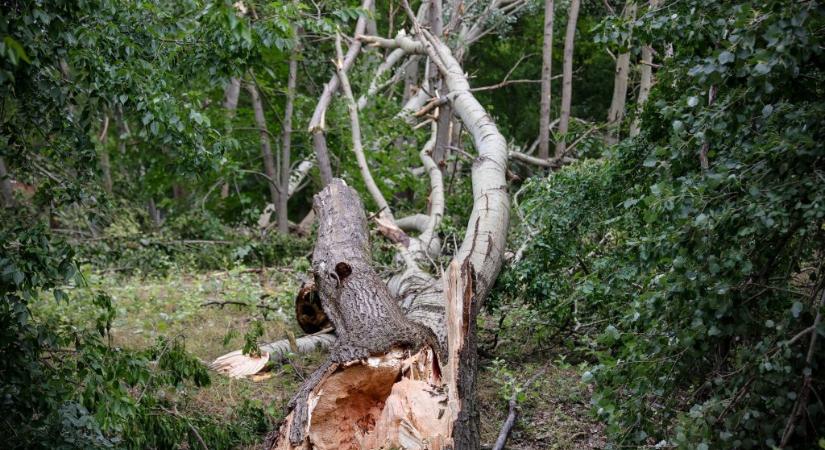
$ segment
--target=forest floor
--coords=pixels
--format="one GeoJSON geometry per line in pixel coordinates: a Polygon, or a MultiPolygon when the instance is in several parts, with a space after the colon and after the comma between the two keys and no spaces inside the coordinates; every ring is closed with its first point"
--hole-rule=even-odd
{"type": "MultiPolygon", "coordinates": [[[[152,345],[160,337],[184,339],[188,350],[207,363],[218,356],[243,347],[245,335],[255,319],[263,322],[264,335],[257,341],[261,343],[284,339],[288,330],[299,337],[302,333],[295,323],[292,302],[300,283],[299,268],[287,266],[264,271],[240,268],[221,272],[184,273],[174,272],[164,277],[117,277],[110,274],[87,273],[88,287],[80,290],[71,303],[44,301],[35,307],[50,316],[66,321],[88,317],[94,307],[89,293],[102,290],[112,296],[117,313],[111,333],[113,346],[137,349],[152,345]],[[266,307],[242,306],[220,303],[228,301],[266,307]]],[[[477,396],[481,413],[482,445],[491,446],[508,414],[508,403],[514,389],[523,390],[518,399],[520,414],[506,447],[513,449],[581,449],[602,448],[605,444],[603,427],[590,413],[590,388],[581,382],[582,366],[574,366],[554,357],[551,351],[516,358],[512,348],[505,353],[494,349],[481,356],[477,396]],[[539,370],[545,370],[529,387],[523,389],[523,384],[539,370]]],[[[274,365],[269,377],[261,381],[237,380],[213,374],[211,385],[192,394],[186,407],[190,412],[225,417],[246,400],[262,405],[273,422],[280,420],[287,403],[303,379],[324,357],[320,351],[312,354],[294,356],[274,365]]],[[[491,341],[490,330],[482,329],[480,339],[482,343],[491,341]]],[[[485,317],[482,322],[495,323],[495,318],[485,317]]]]}

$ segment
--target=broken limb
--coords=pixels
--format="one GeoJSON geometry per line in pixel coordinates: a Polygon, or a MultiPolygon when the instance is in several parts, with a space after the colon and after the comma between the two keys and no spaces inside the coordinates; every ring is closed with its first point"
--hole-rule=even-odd
{"type": "MultiPolygon", "coordinates": [[[[324,132],[326,111],[330,104],[334,93],[338,90],[340,81],[337,74],[333,74],[325,86],[314,111],[307,130],[312,134],[313,144],[323,184],[328,184],[332,179],[332,170],[324,132]]],[[[347,72],[354,62],[361,48],[361,40],[354,39],[351,44],[342,62],[342,70],[347,72]]],[[[364,33],[367,22],[367,16],[362,14],[356,22],[355,31],[356,36],[364,33]]],[[[372,0],[364,0],[361,6],[362,10],[369,11],[372,5],[372,0]]]]}
{"type": "Polygon", "coordinates": [[[314,205],[321,227],[313,259],[314,274],[324,308],[340,337],[328,359],[304,384],[290,406],[290,414],[268,442],[276,448],[375,448],[379,447],[432,448],[477,448],[479,435],[473,395],[476,365],[474,317],[500,268],[510,211],[505,178],[507,159],[506,141],[473,95],[457,61],[436,37],[422,35],[417,37],[428,40],[450,91],[455,92],[454,109],[470,133],[479,152],[472,169],[474,202],[464,241],[447,274],[412,293],[403,310],[370,266],[365,213],[357,195],[340,180],[333,181],[316,197],[314,205]]]}

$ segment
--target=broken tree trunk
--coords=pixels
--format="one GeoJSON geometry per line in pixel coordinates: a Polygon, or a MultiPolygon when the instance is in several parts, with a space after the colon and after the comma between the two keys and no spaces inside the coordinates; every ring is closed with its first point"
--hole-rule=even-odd
{"type": "Polygon", "coordinates": [[[472,167],[473,207],[462,246],[441,281],[411,269],[410,277],[421,277],[420,283],[395,283],[403,288],[390,291],[371,267],[364,208],[354,191],[336,179],[315,197],[314,208],[319,220],[318,238],[313,256],[314,278],[324,311],[333,324],[338,338],[327,360],[307,380],[289,406],[290,412],[278,431],[271,435],[267,447],[282,449],[419,448],[478,449],[478,419],[473,398],[476,367],[475,316],[500,269],[508,222],[509,203],[505,177],[507,162],[506,142],[489,116],[473,96],[458,61],[441,41],[417,26],[418,41],[402,35],[393,40],[362,37],[365,41],[393,48],[409,48],[411,53],[428,55],[438,67],[451,94],[452,107],[467,128],[480,154],[472,167]]]}
{"type": "Polygon", "coordinates": [[[438,345],[432,332],[406,318],[401,308],[371,265],[366,218],[363,206],[356,192],[339,179],[335,179],[315,197],[313,207],[319,220],[318,238],[313,255],[314,278],[324,310],[335,327],[337,340],[330,352],[329,359],[309,377],[290,404],[294,408],[274,440],[276,448],[359,448],[358,437],[364,438],[367,428],[378,419],[376,408],[389,394],[395,379],[400,375],[401,362],[426,347],[432,365],[433,351],[438,345]],[[372,360],[375,354],[383,361],[364,364],[363,359],[372,360]]]}

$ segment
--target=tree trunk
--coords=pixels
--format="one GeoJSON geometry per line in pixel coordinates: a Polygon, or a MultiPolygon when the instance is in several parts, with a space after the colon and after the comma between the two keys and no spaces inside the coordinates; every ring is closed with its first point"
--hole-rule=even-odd
{"type": "Polygon", "coordinates": [[[276,176],[275,162],[271,148],[270,135],[267,126],[262,103],[256,86],[252,83],[248,83],[246,86],[251,98],[256,123],[260,136],[262,159],[263,159],[265,174],[269,179],[267,184],[270,192],[271,202],[276,205],[279,204],[276,176]]]}
{"type": "MultiPolygon", "coordinates": [[[[640,131],[640,115],[649,95],[652,85],[652,74],[653,52],[651,45],[643,45],[641,53],[640,80],[638,97],[637,102],[637,111],[630,128],[630,137],[637,136],[640,131]]],[[[658,4],[658,0],[650,0],[650,9],[654,9],[658,4]]]]}
{"type": "Polygon", "coordinates": [[[234,117],[236,111],[239,98],[241,80],[236,77],[231,78],[224,91],[224,99],[223,106],[226,110],[229,118],[234,117]]]}
{"type": "Polygon", "coordinates": [[[575,35],[580,5],[580,0],[571,0],[570,7],[568,13],[568,20],[565,37],[563,68],[563,84],[560,116],[558,132],[560,138],[556,145],[555,154],[556,159],[563,158],[566,152],[566,135],[568,131],[571,111],[572,93],[573,59],[575,39],[575,35]]]}
{"type": "Polygon", "coordinates": [[[3,206],[7,208],[13,207],[15,203],[11,181],[11,179],[6,166],[4,158],[0,155],[0,196],[2,194],[3,206]]]}
{"type": "MultiPolygon", "coordinates": [[[[626,51],[618,56],[616,60],[616,66],[614,78],[614,86],[613,95],[610,108],[608,114],[608,129],[607,140],[608,144],[615,144],[619,139],[621,123],[624,117],[628,83],[630,52],[626,51]]],[[[625,12],[625,18],[631,21],[635,19],[636,11],[636,6],[635,2],[630,2],[626,5],[625,12]]],[[[627,43],[629,46],[630,37],[627,43]]]]}
{"type": "Polygon", "coordinates": [[[99,163],[103,178],[103,186],[105,191],[111,195],[113,187],[111,172],[110,156],[106,147],[108,136],[109,116],[104,114],[102,128],[97,140],[101,143],[99,158],[99,163]]]}
{"type": "Polygon", "coordinates": [[[162,224],[161,215],[160,211],[157,207],[154,199],[151,197],[147,203],[147,212],[151,221],[152,226],[159,229],[162,224]]]}
{"type": "Polygon", "coordinates": [[[551,100],[552,54],[554,15],[554,0],[545,0],[544,36],[543,45],[543,61],[541,77],[540,122],[539,141],[539,158],[545,160],[549,158],[550,121],[551,100]]]}
{"type": "MultiPolygon", "coordinates": [[[[332,169],[324,132],[326,111],[332,99],[333,94],[338,90],[340,83],[337,74],[333,74],[325,86],[314,111],[308,127],[313,139],[313,144],[323,185],[328,184],[332,179],[332,169]]],[[[348,50],[342,66],[347,72],[354,62],[361,48],[361,40],[354,40],[348,50]]],[[[356,22],[355,31],[356,36],[364,33],[368,19],[365,15],[361,15],[356,22]]],[[[361,7],[368,12],[372,6],[373,0],[363,0],[361,7]]]]}
{"type": "Polygon", "coordinates": [[[297,75],[297,57],[300,49],[297,44],[291,53],[289,64],[289,70],[283,127],[281,167],[280,181],[281,191],[285,195],[280,195],[277,209],[278,231],[282,234],[287,234],[289,230],[288,217],[288,205],[290,181],[291,141],[293,112],[296,89],[297,75]]]}
{"type": "Polygon", "coordinates": [[[477,449],[479,424],[474,399],[476,365],[475,316],[500,269],[507,229],[509,205],[505,176],[507,163],[506,142],[472,92],[461,68],[449,49],[433,36],[419,31],[420,43],[404,36],[381,41],[379,45],[403,47],[435,59],[453,96],[453,108],[473,138],[479,155],[472,169],[473,207],[462,245],[442,280],[436,280],[420,270],[414,273],[423,280],[412,288],[415,292],[390,292],[371,267],[365,213],[356,193],[341,180],[334,180],[315,197],[314,208],[319,220],[319,234],[312,260],[314,277],[323,308],[335,328],[338,339],[327,360],[305,382],[289,406],[291,411],[278,431],[270,436],[267,446],[281,449],[394,448],[436,448],[477,449]],[[396,298],[413,297],[409,306],[402,310],[396,298]]]}

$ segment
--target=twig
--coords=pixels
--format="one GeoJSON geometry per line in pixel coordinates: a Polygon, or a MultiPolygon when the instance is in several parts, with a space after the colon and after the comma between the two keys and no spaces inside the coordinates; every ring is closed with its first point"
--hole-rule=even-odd
{"type": "MultiPolygon", "coordinates": [[[[785,448],[787,445],[796,427],[796,423],[801,415],[807,411],[806,407],[809,395],[812,388],[812,379],[813,371],[812,364],[816,346],[818,333],[813,331],[810,338],[808,350],[805,362],[805,369],[801,386],[790,417],[784,430],[779,448],[785,448]]],[[[825,305],[825,288],[824,288],[816,305],[816,315],[812,326],[815,330],[820,323],[822,318],[822,310],[825,305]]]]}
{"type": "Polygon", "coordinates": [[[258,308],[277,312],[278,309],[271,306],[260,303],[255,305],[238,301],[226,300],[228,301],[212,301],[206,302],[200,305],[201,307],[214,306],[219,306],[222,310],[226,305],[247,306],[254,306],[258,308]]]}
{"type": "Polygon", "coordinates": [[[204,450],[209,450],[209,449],[205,442],[197,430],[191,423],[188,418],[182,415],[176,410],[170,410],[164,407],[160,407],[161,410],[169,414],[177,417],[181,419],[185,422],[197,439],[202,446],[204,450]]]}
{"type": "MultiPolygon", "coordinates": [[[[503,450],[510,432],[515,424],[518,414],[517,394],[521,391],[515,387],[514,390],[509,401],[509,414],[501,429],[495,444],[492,450],[503,450]]],[[[522,388],[524,390],[528,389],[533,382],[546,371],[547,366],[544,366],[532,376],[527,381],[522,388]]]]}

